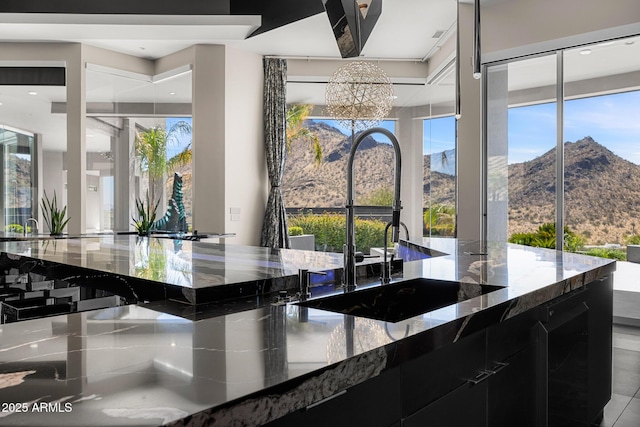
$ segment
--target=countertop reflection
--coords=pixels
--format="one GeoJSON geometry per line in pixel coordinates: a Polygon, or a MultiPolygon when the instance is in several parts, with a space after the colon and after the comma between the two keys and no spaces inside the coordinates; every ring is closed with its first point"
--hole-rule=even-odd
{"type": "MultiPolygon", "coordinates": [[[[404,263],[404,278],[422,277],[503,286],[499,290],[394,323],[285,304],[264,303],[256,308],[209,317],[200,315],[190,319],[138,304],[3,325],[0,331],[0,402],[19,403],[0,413],[1,425],[62,426],[259,425],[314,403],[375,376],[411,358],[516,315],[615,271],[615,261],[502,243],[463,242],[451,239],[428,239],[416,243],[439,251],[447,255],[404,263]],[[48,414],[33,411],[35,403],[48,403],[48,414]]],[[[158,281],[191,281],[192,288],[209,282],[206,276],[217,269],[225,269],[219,280],[229,284],[246,273],[265,276],[294,274],[300,266],[327,269],[341,266],[341,255],[189,242],[176,249],[174,240],[159,239],[139,240],[117,236],[68,241],[54,248],[43,245],[47,242],[15,242],[2,244],[6,257],[36,259],[108,271],[108,267],[122,274],[134,274],[147,258],[151,271],[171,270],[182,275],[179,279],[168,274],[158,281]],[[165,264],[161,269],[152,260],[156,253],[165,264]]]]}

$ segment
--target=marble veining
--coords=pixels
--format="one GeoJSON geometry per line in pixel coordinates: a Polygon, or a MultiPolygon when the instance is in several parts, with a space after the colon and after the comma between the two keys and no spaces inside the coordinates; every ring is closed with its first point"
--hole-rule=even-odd
{"type": "MultiPolygon", "coordinates": [[[[342,258],[341,254],[308,251],[282,250],[215,243],[126,235],[106,235],[97,237],[86,237],[74,239],[9,241],[0,243],[0,269],[17,268],[22,272],[31,272],[81,285],[90,284],[140,302],[170,299],[193,304],[296,288],[298,268],[316,270],[336,270],[342,267],[342,258]]],[[[368,259],[367,263],[376,263],[368,259]]]]}
{"type": "MultiPolygon", "coordinates": [[[[58,426],[143,426],[166,425],[176,426],[259,425],[315,403],[435,349],[535,307],[614,272],[616,263],[611,260],[493,242],[483,249],[478,243],[444,239],[428,239],[418,243],[446,255],[404,263],[403,279],[422,277],[462,282],[461,287],[471,293],[469,299],[393,323],[289,304],[271,305],[268,301],[236,311],[232,303],[209,317],[202,305],[190,317],[173,314],[161,304],[131,305],[31,320],[0,326],[0,402],[26,404],[27,411],[3,412],[2,425],[58,426]],[[501,288],[481,295],[472,292],[477,284],[491,284],[501,288]],[[33,412],[34,403],[51,403],[49,413],[33,412]]],[[[60,245],[54,252],[34,241],[21,248],[17,242],[3,243],[2,268],[39,267],[46,272],[74,268],[81,274],[109,277],[109,272],[128,282],[132,278],[131,259],[135,259],[135,240],[108,237],[104,244],[92,238],[64,246],[71,254],[65,256],[60,245]]],[[[300,264],[320,269],[339,267],[339,256],[300,251],[278,251],[183,241],[182,251],[186,246],[192,278],[217,269],[219,276],[214,279],[229,287],[240,276],[241,259],[248,270],[266,280],[295,273],[300,264]]],[[[162,286],[164,279],[133,282],[138,293],[142,283],[160,288],[159,294],[171,292],[162,286]]],[[[174,251],[173,241],[167,240],[158,247],[174,251]]],[[[192,282],[191,289],[205,284],[192,282]]],[[[242,277],[238,286],[246,286],[242,277]]]]}

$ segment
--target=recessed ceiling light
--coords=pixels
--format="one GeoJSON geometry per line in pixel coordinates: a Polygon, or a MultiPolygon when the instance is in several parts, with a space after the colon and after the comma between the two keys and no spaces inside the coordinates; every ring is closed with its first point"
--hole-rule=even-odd
{"type": "Polygon", "coordinates": [[[28,94],[32,96],[34,96],[38,94],[38,92],[34,91],[29,91],[28,94]]]}
{"type": "Polygon", "coordinates": [[[172,95],[176,95],[176,92],[169,92],[169,95],[174,96],[172,95]]]}
{"type": "Polygon", "coordinates": [[[0,102],[0,106],[4,105],[2,104],[4,103],[0,102]]]}
{"type": "Polygon", "coordinates": [[[632,40],[628,40],[630,41],[626,41],[625,44],[626,45],[632,45],[636,42],[632,40]]]}
{"type": "Polygon", "coordinates": [[[580,54],[583,55],[588,55],[592,53],[591,49],[584,49],[580,51],[580,54]]]}

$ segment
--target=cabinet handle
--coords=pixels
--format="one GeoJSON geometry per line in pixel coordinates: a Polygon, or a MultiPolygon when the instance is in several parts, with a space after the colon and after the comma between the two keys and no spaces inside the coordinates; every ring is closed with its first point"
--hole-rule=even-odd
{"type": "Polygon", "coordinates": [[[484,381],[489,377],[495,373],[487,370],[482,370],[474,377],[467,380],[467,382],[476,385],[484,381]]]}
{"type": "Polygon", "coordinates": [[[347,393],[347,390],[342,390],[342,391],[335,393],[335,394],[316,402],[309,405],[304,409],[309,410],[328,401],[343,395],[347,393]]]}
{"type": "Polygon", "coordinates": [[[499,372],[509,365],[508,363],[502,362],[493,362],[495,363],[494,367],[488,370],[488,372],[490,372],[493,374],[495,374],[499,372]]]}

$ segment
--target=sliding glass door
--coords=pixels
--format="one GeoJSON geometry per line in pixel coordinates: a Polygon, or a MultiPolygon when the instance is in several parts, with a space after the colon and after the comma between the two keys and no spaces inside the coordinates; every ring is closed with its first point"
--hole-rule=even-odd
{"type": "Polygon", "coordinates": [[[552,53],[548,55],[487,65],[486,87],[487,201],[487,236],[489,240],[509,241],[528,245],[555,248],[561,243],[565,250],[624,259],[626,244],[640,244],[640,221],[636,220],[640,199],[640,128],[637,123],[640,111],[640,37],[608,41],[552,53]],[[556,240],[556,224],[562,224],[562,232],[556,240]]]}
{"type": "MultiPolygon", "coordinates": [[[[557,108],[556,85],[557,66],[555,54],[492,66],[487,69],[487,213],[487,240],[504,241],[515,235],[535,232],[540,228],[554,227],[556,207],[555,177],[556,159],[557,108]]],[[[552,238],[547,246],[554,244],[552,238]]]]}
{"type": "Polygon", "coordinates": [[[33,216],[35,187],[34,178],[34,167],[35,163],[33,151],[34,143],[34,135],[26,132],[0,125],[0,151],[2,155],[2,188],[3,192],[2,205],[2,210],[4,231],[21,231],[27,219],[33,216]]]}

